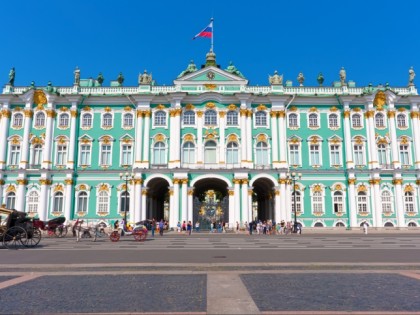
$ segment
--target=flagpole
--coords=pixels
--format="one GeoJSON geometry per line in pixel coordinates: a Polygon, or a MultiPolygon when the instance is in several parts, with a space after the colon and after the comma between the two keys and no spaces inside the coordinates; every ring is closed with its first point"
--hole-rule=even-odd
{"type": "Polygon", "coordinates": [[[214,19],[212,18],[211,17],[212,31],[211,42],[211,46],[210,51],[213,52],[214,40],[214,21],[213,23],[214,19]]]}

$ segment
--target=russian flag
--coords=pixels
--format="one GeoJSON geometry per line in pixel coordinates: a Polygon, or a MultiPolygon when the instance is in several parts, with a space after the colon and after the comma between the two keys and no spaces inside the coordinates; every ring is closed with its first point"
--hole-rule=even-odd
{"type": "Polygon", "coordinates": [[[193,40],[199,37],[211,38],[213,33],[213,21],[211,21],[209,25],[204,29],[196,35],[193,38],[193,40]]]}

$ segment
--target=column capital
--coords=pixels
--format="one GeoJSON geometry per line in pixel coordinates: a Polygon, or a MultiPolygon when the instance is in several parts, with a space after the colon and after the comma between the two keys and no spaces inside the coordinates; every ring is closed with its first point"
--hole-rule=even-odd
{"type": "Polygon", "coordinates": [[[74,183],[72,179],[65,179],[64,182],[66,185],[73,185],[73,183],[74,183]]]}
{"type": "Polygon", "coordinates": [[[393,185],[402,185],[403,183],[403,179],[393,179],[392,182],[393,185]]]}

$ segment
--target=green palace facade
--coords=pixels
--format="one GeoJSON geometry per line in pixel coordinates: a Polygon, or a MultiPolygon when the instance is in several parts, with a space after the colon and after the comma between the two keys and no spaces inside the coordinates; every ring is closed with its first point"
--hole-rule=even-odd
{"type": "Polygon", "coordinates": [[[204,229],[211,221],[224,221],[231,226],[253,220],[298,221],[305,227],[358,227],[366,221],[371,227],[414,227],[420,225],[420,137],[419,114],[420,97],[414,84],[414,71],[410,69],[408,86],[404,87],[378,86],[357,87],[354,81],[348,80],[343,68],[331,86],[324,86],[322,73],[318,78],[319,86],[305,86],[303,73],[299,74],[297,81],[285,80],[276,72],[269,78],[267,86],[251,86],[243,74],[231,63],[225,70],[217,65],[214,52],[208,52],[204,66],[198,69],[193,62],[168,86],[159,86],[146,71],[139,75],[137,86],[125,87],[122,74],[106,88],[101,74],[95,79],[80,79],[80,70],[75,69],[73,85],[61,87],[14,86],[14,68],[0,96],[1,113],[0,134],[0,199],[3,204],[44,220],[59,216],[69,219],[81,218],[109,223],[126,215],[130,223],[152,218],[168,220],[170,227],[175,227],[178,221],[200,221],[204,229]]]}

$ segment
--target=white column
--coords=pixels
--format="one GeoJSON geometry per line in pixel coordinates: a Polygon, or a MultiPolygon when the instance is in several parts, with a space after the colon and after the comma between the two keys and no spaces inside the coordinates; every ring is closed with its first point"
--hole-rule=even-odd
{"type": "Polygon", "coordinates": [[[249,219],[248,222],[253,219],[252,202],[252,196],[253,190],[252,188],[248,188],[248,194],[247,199],[248,211],[247,211],[249,216],[248,219],[249,219]]]}
{"type": "MultiPolygon", "coordinates": [[[[187,201],[188,191],[188,179],[181,179],[180,182],[182,184],[181,189],[181,213],[182,221],[188,221],[190,209],[189,210],[187,201]]],[[[190,219],[191,221],[193,220],[191,219],[190,219]]]]}
{"type": "Polygon", "coordinates": [[[203,112],[201,111],[197,111],[197,164],[203,164],[203,112]]]}
{"type": "Polygon", "coordinates": [[[250,206],[248,203],[248,180],[246,179],[242,179],[241,182],[242,185],[241,190],[241,196],[242,200],[241,205],[242,218],[246,218],[244,219],[249,222],[251,219],[250,210],[251,212],[250,206]]]}
{"type": "Polygon", "coordinates": [[[134,181],[134,193],[130,200],[133,199],[134,201],[134,222],[138,222],[142,220],[141,215],[142,194],[142,188],[141,190],[142,182],[143,182],[141,178],[135,178],[134,181]]]}
{"type": "Polygon", "coordinates": [[[26,104],[26,106],[24,112],[25,119],[24,124],[24,131],[22,144],[21,155],[21,160],[19,164],[19,168],[24,169],[28,168],[29,160],[29,150],[30,130],[31,130],[33,113],[31,107],[30,109],[31,104],[26,104]]]}
{"type": "Polygon", "coordinates": [[[276,187],[274,192],[275,200],[275,210],[274,221],[277,223],[279,223],[283,217],[282,218],[281,211],[281,200],[280,195],[281,193],[279,187],[276,187]]]}
{"type": "Polygon", "coordinates": [[[233,180],[234,186],[234,210],[235,216],[234,214],[235,219],[235,223],[237,221],[242,223],[246,221],[248,221],[243,217],[241,217],[240,210],[240,186],[241,180],[239,179],[235,179],[233,180]]]}
{"type": "Polygon", "coordinates": [[[368,141],[369,153],[370,158],[368,163],[369,169],[377,169],[379,166],[378,161],[377,148],[375,138],[374,116],[374,110],[370,110],[366,112],[367,130],[367,136],[368,141]]]}
{"type": "Polygon", "coordinates": [[[282,220],[285,220],[286,222],[287,216],[287,198],[286,185],[287,179],[283,178],[280,178],[278,181],[280,185],[280,193],[279,198],[280,196],[280,202],[279,207],[280,205],[279,219],[275,219],[280,221],[278,221],[279,222],[282,220]]]}
{"type": "Polygon", "coordinates": [[[44,220],[43,221],[47,220],[48,216],[48,193],[49,187],[51,184],[51,180],[47,179],[40,179],[39,182],[41,186],[40,197],[39,209],[38,213],[40,220],[44,220]]]}
{"type": "Polygon", "coordinates": [[[26,196],[25,191],[26,193],[26,186],[28,182],[27,179],[23,178],[18,178],[16,181],[18,186],[17,191],[17,199],[15,204],[16,210],[20,211],[25,212],[26,196]]]}
{"type": "Polygon", "coordinates": [[[272,163],[274,168],[278,168],[279,166],[279,150],[278,143],[279,139],[278,137],[277,118],[278,112],[274,111],[270,111],[271,121],[271,130],[272,134],[271,137],[271,141],[272,163]]]}
{"type": "Polygon", "coordinates": [[[4,203],[6,202],[3,202],[3,191],[5,183],[5,180],[2,178],[0,178],[0,205],[2,205],[4,203]]]}
{"type": "Polygon", "coordinates": [[[65,186],[65,196],[64,215],[67,221],[68,220],[72,220],[74,217],[74,211],[72,211],[72,201],[74,200],[73,191],[73,180],[70,178],[68,178],[64,180],[65,186]]]}
{"type": "Polygon", "coordinates": [[[145,119],[144,124],[145,122],[144,131],[144,138],[143,153],[143,157],[142,161],[143,167],[148,167],[149,163],[150,140],[150,111],[145,111],[145,119]]]}
{"type": "Polygon", "coordinates": [[[372,211],[373,221],[373,226],[376,227],[383,227],[382,212],[381,198],[380,189],[379,185],[380,185],[380,178],[370,179],[369,181],[371,188],[372,211]]]}
{"type": "Polygon", "coordinates": [[[357,220],[357,213],[356,198],[355,187],[356,179],[353,177],[348,179],[348,186],[349,192],[348,190],[349,205],[349,209],[347,210],[349,214],[349,218],[350,222],[349,223],[351,228],[355,228],[358,227],[357,220]]]}
{"type": "Polygon", "coordinates": [[[187,201],[188,205],[187,210],[188,208],[188,213],[187,220],[192,222],[194,224],[196,223],[194,222],[193,221],[193,196],[194,192],[193,188],[189,188],[188,192],[187,193],[187,201]]]}
{"type": "Polygon", "coordinates": [[[387,115],[388,117],[388,122],[389,130],[391,141],[392,162],[392,163],[395,169],[397,169],[401,168],[401,164],[399,160],[399,155],[397,137],[396,133],[395,118],[395,112],[394,110],[390,110],[387,115]]]}
{"type": "Polygon", "coordinates": [[[147,188],[143,188],[142,190],[141,188],[141,197],[140,214],[140,221],[143,220],[147,219],[146,209],[147,205],[147,199],[148,193],[147,188]]]}
{"type": "Polygon", "coordinates": [[[419,114],[417,110],[417,104],[414,105],[416,106],[412,106],[412,110],[410,114],[413,137],[415,161],[415,167],[417,170],[420,169],[420,136],[419,131],[420,133],[419,124],[419,114]]]}
{"type": "Polygon", "coordinates": [[[135,157],[134,168],[139,167],[142,162],[142,157],[143,131],[143,112],[139,109],[137,109],[136,114],[137,118],[136,123],[136,128],[135,149],[135,157]]]}
{"type": "Polygon", "coordinates": [[[176,124],[175,120],[176,118],[175,114],[176,110],[173,109],[169,111],[169,127],[170,125],[169,132],[169,165],[168,163],[169,168],[174,168],[173,164],[176,159],[176,145],[180,140],[180,138],[176,137],[176,124]]]}
{"type": "Polygon", "coordinates": [[[246,125],[247,123],[246,132],[247,136],[246,139],[247,145],[246,143],[247,159],[247,167],[252,168],[253,164],[253,155],[252,157],[253,148],[252,143],[253,145],[252,136],[252,110],[248,110],[247,112],[246,125]]]}
{"type": "Polygon", "coordinates": [[[250,142],[252,143],[252,137],[251,139],[247,139],[246,125],[247,109],[241,109],[240,112],[240,120],[241,140],[241,164],[242,166],[247,163],[247,143],[250,142]]]}
{"type": "Polygon", "coordinates": [[[70,169],[74,169],[76,168],[75,164],[76,158],[75,154],[76,150],[77,143],[78,143],[76,138],[77,122],[78,111],[77,110],[77,103],[73,103],[72,106],[70,113],[71,117],[70,128],[70,139],[68,151],[67,168],[70,169]]]}
{"type": "Polygon", "coordinates": [[[347,169],[353,169],[355,166],[353,159],[352,153],[353,151],[351,139],[350,118],[350,111],[351,110],[347,109],[344,112],[344,146],[346,154],[346,163],[347,169]]]}
{"type": "Polygon", "coordinates": [[[170,135],[170,139],[174,138],[172,142],[171,140],[171,145],[173,145],[174,156],[173,159],[173,167],[180,167],[181,163],[181,152],[180,148],[181,130],[181,117],[182,109],[177,104],[177,108],[173,111],[174,119],[174,131],[175,132],[170,135]]]}
{"type": "Polygon", "coordinates": [[[240,224],[240,220],[235,216],[235,193],[234,189],[229,188],[228,192],[229,198],[229,220],[230,224],[233,223],[235,228],[236,226],[236,222],[239,222],[240,224]]]}
{"type": "Polygon", "coordinates": [[[404,201],[404,195],[402,189],[402,185],[403,181],[399,174],[398,177],[393,180],[393,184],[395,189],[396,209],[397,223],[399,228],[400,227],[405,227],[404,208],[404,204],[403,199],[404,201]]]}
{"type": "Polygon", "coordinates": [[[7,140],[8,136],[9,126],[11,114],[10,110],[8,108],[8,103],[6,103],[1,111],[1,125],[0,130],[3,141],[0,141],[0,169],[4,170],[7,163],[6,162],[6,151],[8,142],[7,140]]]}
{"type": "Polygon", "coordinates": [[[283,109],[278,112],[278,136],[279,156],[279,167],[282,168],[286,168],[288,167],[287,156],[287,136],[286,123],[285,116],[286,118],[286,113],[283,109]]]}
{"type": "MultiPolygon", "coordinates": [[[[51,156],[53,140],[53,120],[56,114],[54,108],[50,108],[46,110],[47,117],[46,122],[45,143],[45,144],[43,152],[43,157],[42,168],[47,169],[51,169],[52,163],[52,156],[51,156]]],[[[53,106],[52,102],[49,106],[53,106]]]]}
{"type": "Polygon", "coordinates": [[[179,195],[180,190],[179,185],[179,179],[174,179],[173,182],[173,197],[171,207],[171,216],[170,214],[172,225],[171,223],[171,227],[175,227],[178,221],[180,221],[179,210],[179,195]]]}
{"type": "Polygon", "coordinates": [[[135,201],[136,197],[135,192],[135,179],[133,179],[128,182],[129,184],[127,188],[129,193],[129,218],[128,222],[133,223],[139,222],[137,220],[136,222],[135,211],[135,201]]]}
{"type": "Polygon", "coordinates": [[[219,114],[219,135],[220,133],[219,142],[219,164],[226,164],[226,151],[225,146],[226,148],[225,138],[225,134],[226,116],[226,112],[224,111],[220,111],[219,114]]]}

